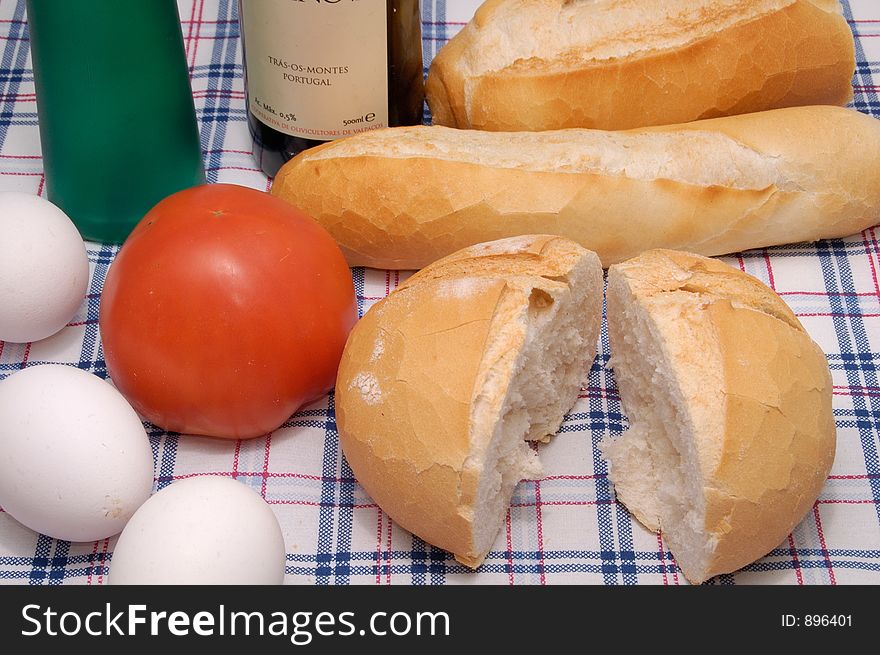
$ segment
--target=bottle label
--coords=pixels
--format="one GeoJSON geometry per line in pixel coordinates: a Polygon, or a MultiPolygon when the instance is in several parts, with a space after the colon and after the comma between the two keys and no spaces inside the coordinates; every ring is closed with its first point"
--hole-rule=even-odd
{"type": "Polygon", "coordinates": [[[361,132],[388,126],[388,80],[386,0],[242,0],[241,5],[249,105],[250,112],[265,124],[285,134],[308,139],[328,141],[361,132]]]}

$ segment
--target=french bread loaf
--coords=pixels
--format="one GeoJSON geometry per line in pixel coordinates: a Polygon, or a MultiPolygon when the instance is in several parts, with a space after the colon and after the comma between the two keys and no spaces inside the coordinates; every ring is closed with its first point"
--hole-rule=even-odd
{"type": "Polygon", "coordinates": [[[522,479],[540,476],[540,464],[526,440],[543,440],[556,433],[566,412],[574,403],[594,357],[601,323],[603,279],[598,258],[571,241],[553,236],[527,236],[472,246],[421,270],[366,313],[351,333],[340,364],[335,392],[337,422],[343,451],[359,483],[398,524],[428,542],[453,553],[460,562],[476,568],[490,550],[503,523],[515,485],[522,479]]]}
{"type": "Polygon", "coordinates": [[[318,220],[336,239],[351,266],[415,270],[468,245],[520,234],[558,234],[596,252],[606,267],[653,248],[671,248],[715,255],[780,244],[848,236],[880,222],[880,121],[853,110],[828,106],[794,108],[623,132],[584,130],[501,133],[423,126],[395,128],[361,134],[305,151],[283,166],[270,192],[290,202],[318,220]]]}
{"type": "Polygon", "coordinates": [[[472,20],[437,53],[430,69],[425,91],[435,124],[496,131],[545,130],[578,127],[613,130],[683,122],[792,106],[819,104],[845,105],[852,97],[851,81],[855,66],[853,36],[836,0],[489,0],[480,7],[472,20]]]}
{"type": "Polygon", "coordinates": [[[620,436],[602,441],[617,497],[649,530],[660,531],[686,578],[693,584],[744,567],[779,545],[812,506],[824,484],[835,455],[836,432],[832,408],[832,384],[826,358],[785,303],[761,282],[720,262],[686,253],[658,250],[611,267],[608,272],[607,315],[612,367],[630,428],[620,436]]]}

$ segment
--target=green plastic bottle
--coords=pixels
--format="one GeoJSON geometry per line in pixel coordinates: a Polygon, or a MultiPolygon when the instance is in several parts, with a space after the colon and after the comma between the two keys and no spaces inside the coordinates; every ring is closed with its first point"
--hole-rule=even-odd
{"type": "Polygon", "coordinates": [[[85,239],[120,244],[146,212],[160,200],[176,191],[205,182],[204,167],[176,0],[27,0],[27,8],[40,134],[48,199],[66,211],[85,239]]]}

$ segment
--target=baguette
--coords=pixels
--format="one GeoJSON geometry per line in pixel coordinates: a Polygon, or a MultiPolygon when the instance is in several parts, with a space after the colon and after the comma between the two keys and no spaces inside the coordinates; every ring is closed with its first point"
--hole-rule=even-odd
{"type": "Polygon", "coordinates": [[[607,314],[612,367],[630,428],[620,436],[603,440],[602,449],[610,464],[609,474],[618,498],[648,529],[661,532],[686,578],[693,584],[744,567],[779,545],[813,505],[823,486],[835,456],[836,430],[832,407],[832,382],[826,358],[785,303],[761,282],[721,262],[681,252],[653,251],[608,269],[607,314]]]}
{"type": "Polygon", "coordinates": [[[351,266],[415,270],[466,246],[503,237],[536,233],[562,235],[597,253],[605,267],[657,247],[715,255],[780,244],[848,236],[878,223],[880,214],[880,120],[840,107],[819,106],[787,109],[623,132],[583,130],[501,133],[423,126],[388,129],[354,136],[305,151],[283,166],[270,191],[318,220],[336,239],[351,266]]]}
{"type": "Polygon", "coordinates": [[[626,0],[608,1],[544,0],[490,0],[482,5],[471,22],[439,51],[430,68],[425,92],[436,124],[497,131],[546,130],[579,127],[614,130],[674,123],[801,105],[825,104],[844,105],[852,99],[852,78],[855,67],[854,39],[837,0],[626,0]]]}
{"type": "Polygon", "coordinates": [[[540,462],[525,440],[543,440],[556,433],[566,411],[573,406],[595,355],[601,322],[603,279],[597,256],[569,241],[555,236],[529,236],[473,246],[422,270],[369,310],[350,335],[340,365],[335,392],[337,421],[342,449],[359,483],[396,523],[434,545],[452,552],[460,562],[476,568],[494,544],[518,481],[541,476],[540,462]]]}

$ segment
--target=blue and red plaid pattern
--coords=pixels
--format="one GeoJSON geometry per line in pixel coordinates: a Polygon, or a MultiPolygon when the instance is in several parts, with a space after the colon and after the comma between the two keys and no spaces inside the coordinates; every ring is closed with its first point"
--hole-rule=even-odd
{"type": "MultiPolygon", "coordinates": [[[[502,531],[483,567],[474,573],[394,524],[358,485],[339,448],[332,395],[297,412],[282,428],[261,439],[232,442],[167,433],[146,423],[154,456],[156,490],[184,477],[208,474],[230,476],[252,486],[269,502],[281,522],[287,546],[287,582],[298,584],[684,584],[682,575],[660,538],[641,527],[615,499],[597,443],[605,436],[625,431],[627,423],[608,363],[607,335],[603,332],[599,354],[590,371],[589,383],[551,444],[540,446],[546,477],[519,484],[502,531]]],[[[783,297],[826,353],[833,377],[838,446],[834,468],[813,510],[774,551],[742,571],[714,579],[715,584],[809,584],[880,583],[880,276],[880,250],[876,227],[847,239],[766,249],[722,259],[766,282],[783,297]]],[[[236,0],[178,0],[209,182],[231,182],[266,190],[270,184],[253,162],[246,125],[236,0]]],[[[1,0],[0,9],[0,189],[43,194],[43,180],[24,0],[1,0]]],[[[26,584],[102,584],[107,580],[115,539],[77,545],[36,535],[0,511],[0,582],[26,584]]],[[[101,287],[118,247],[90,243],[88,249],[92,276],[87,298],[65,330],[44,341],[23,345],[0,342],[0,379],[27,365],[50,362],[69,364],[107,377],[97,322],[101,287]]],[[[854,81],[856,110],[880,116],[876,76],[880,76],[880,4],[875,0],[843,0],[843,6],[856,38],[858,65],[854,81]]],[[[470,17],[479,0],[423,0],[425,64],[470,17]]],[[[406,274],[355,269],[353,274],[361,313],[398,286],[406,274]]]]}

